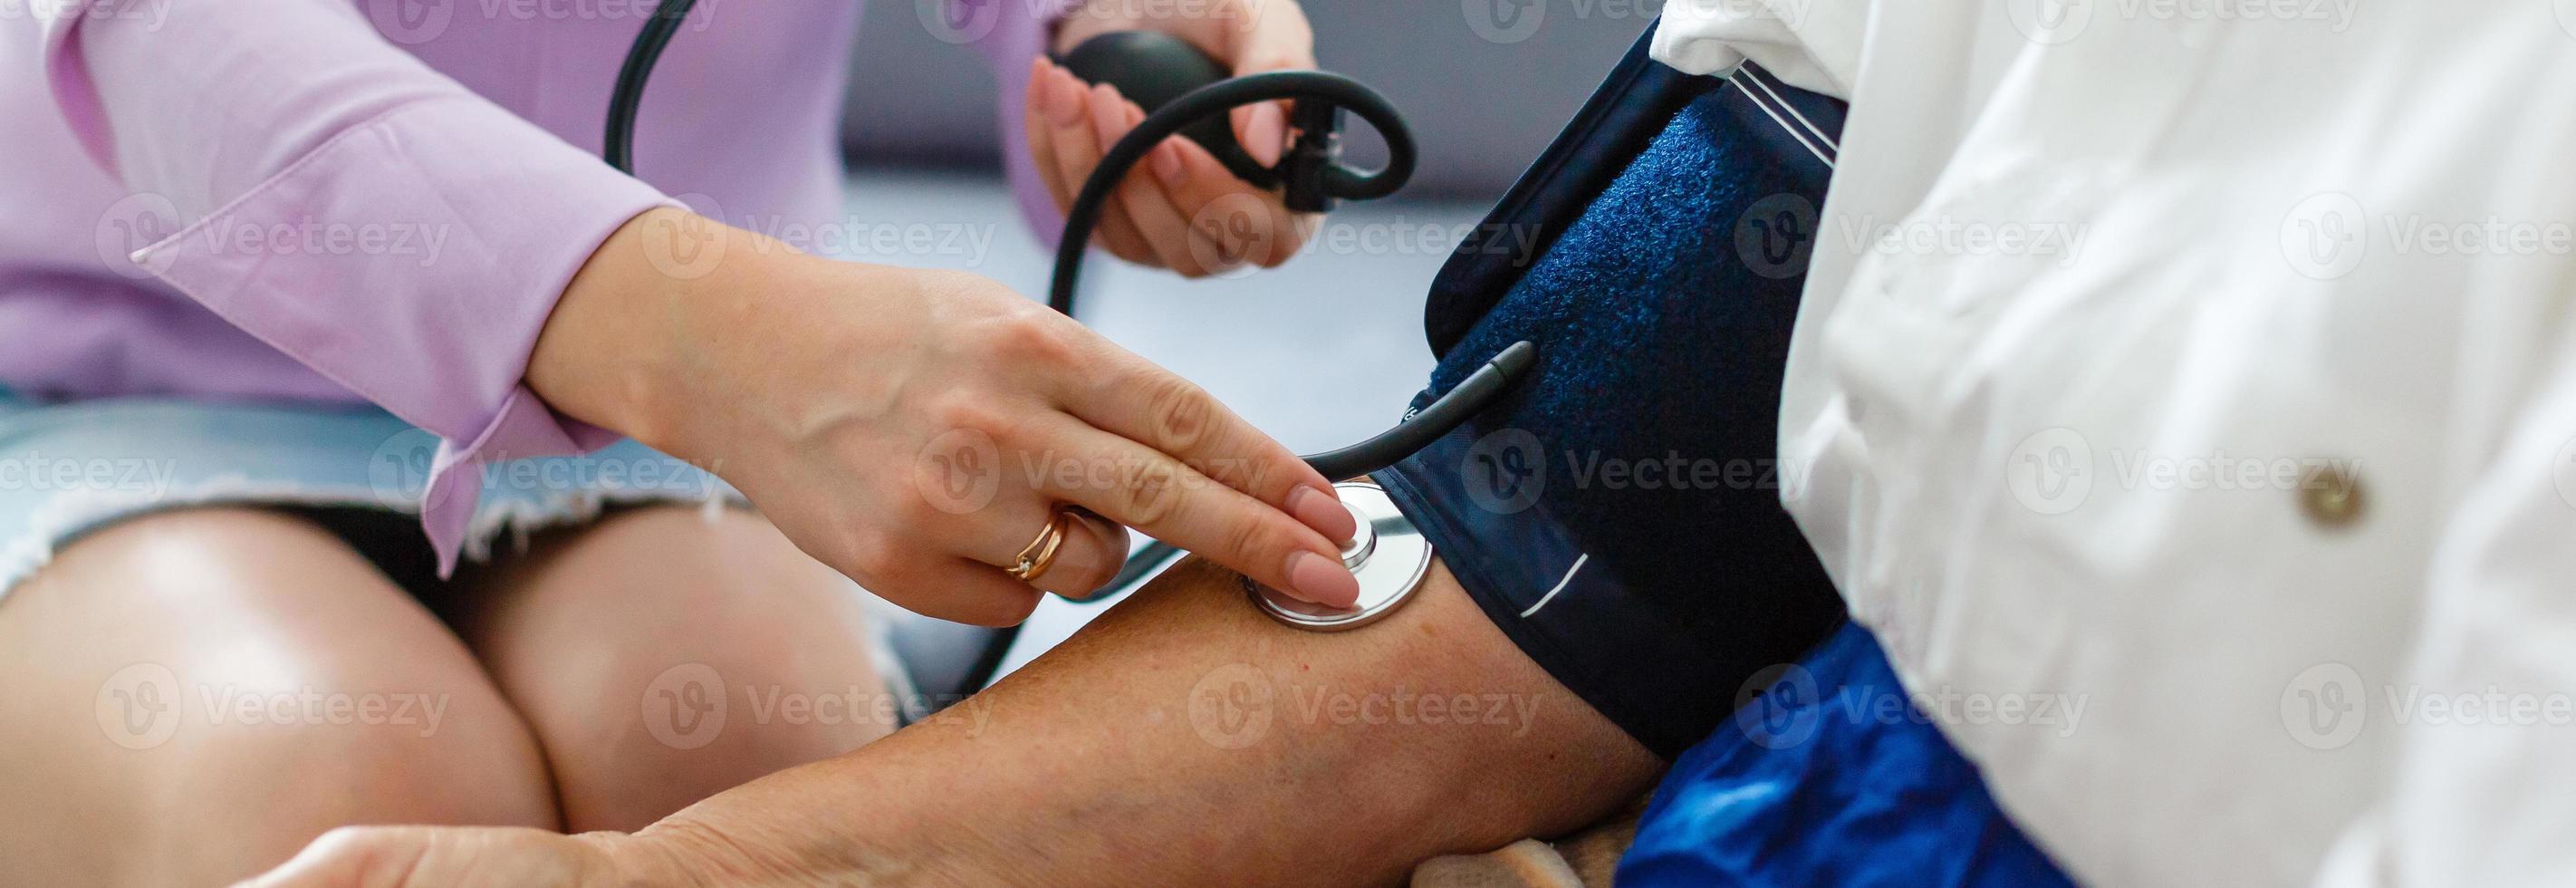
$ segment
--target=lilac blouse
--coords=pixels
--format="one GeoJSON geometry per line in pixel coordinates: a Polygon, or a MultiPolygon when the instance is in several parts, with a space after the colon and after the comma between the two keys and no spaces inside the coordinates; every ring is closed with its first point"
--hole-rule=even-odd
{"type": "MultiPolygon", "coordinates": [[[[702,1],[663,58],[640,116],[636,180],[597,159],[607,97],[623,56],[653,5],[640,0],[55,0],[0,22],[0,286],[0,385],[41,398],[147,395],[374,403],[444,439],[425,498],[424,523],[445,567],[452,565],[487,462],[595,449],[615,435],[552,412],[522,382],[534,341],[565,285],[599,243],[636,213],[683,204],[730,221],[827,223],[839,215],[838,110],[860,11],[856,0],[702,1]]],[[[1011,177],[1032,220],[1055,217],[1018,143],[1026,68],[1066,0],[920,2],[922,25],[949,42],[975,45],[997,70],[1011,177]]]]}

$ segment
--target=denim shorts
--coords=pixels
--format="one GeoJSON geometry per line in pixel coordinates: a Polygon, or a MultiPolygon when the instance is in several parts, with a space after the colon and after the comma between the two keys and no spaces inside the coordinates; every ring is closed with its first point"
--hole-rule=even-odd
{"type": "MultiPolygon", "coordinates": [[[[414,561],[426,556],[427,540],[415,520],[439,438],[373,406],[300,403],[244,403],[149,397],[44,402],[0,390],[0,598],[83,535],[131,518],[182,508],[223,505],[280,507],[392,519],[373,523],[408,535],[414,561]]],[[[628,440],[587,455],[518,460],[488,467],[463,547],[467,561],[488,561],[500,540],[522,543],[534,531],[589,522],[606,508],[623,504],[687,503],[716,508],[740,498],[728,485],[702,469],[628,440]]]]}

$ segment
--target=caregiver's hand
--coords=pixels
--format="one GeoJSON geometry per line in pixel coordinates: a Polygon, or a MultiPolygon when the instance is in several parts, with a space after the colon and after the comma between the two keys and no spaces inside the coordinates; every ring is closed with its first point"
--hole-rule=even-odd
{"type": "MultiPolygon", "coordinates": [[[[1358,593],[1333,544],[1357,529],[1324,478],[1195,386],[982,276],[832,261],[803,255],[772,239],[667,208],[634,218],[600,248],[571,284],[540,336],[526,379],[551,406],[710,469],[737,487],[801,549],[895,602],[927,615],[990,626],[1018,622],[1035,606],[1037,590],[1004,572],[1063,504],[1080,506],[1316,602],[1347,605],[1358,593]]],[[[1126,555],[1126,532],[1099,519],[1077,518],[1039,588],[1079,597],[1108,582],[1126,555]]]]}
{"type": "MultiPolygon", "coordinates": [[[[1175,136],[1154,150],[1125,180],[1105,209],[1095,243],[1130,262],[1165,267],[1193,277],[1223,272],[1249,262],[1272,268],[1294,255],[1318,219],[1288,211],[1279,194],[1258,189],[1236,178],[1203,147],[1175,136]]],[[[1294,0],[1211,0],[1201,3],[1140,3],[1133,0],[1094,0],[1070,12],[1059,26],[1054,43],[1059,53],[1105,31],[1156,30],[1186,39],[1230,67],[1234,75],[1315,67],[1312,30],[1294,0]]],[[[1034,62],[1027,90],[1026,129],[1033,159],[1059,210],[1065,210],[1108,148],[1143,119],[1143,111],[1108,86],[1089,86],[1042,57],[1034,62]]],[[[1276,102],[1235,109],[1232,122],[1240,144],[1260,164],[1274,165],[1288,142],[1286,107],[1276,102]]]]}

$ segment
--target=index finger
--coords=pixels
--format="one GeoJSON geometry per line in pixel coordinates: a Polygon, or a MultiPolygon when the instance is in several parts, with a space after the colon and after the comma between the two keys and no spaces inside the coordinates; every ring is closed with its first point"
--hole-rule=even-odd
{"type": "Polygon", "coordinates": [[[1110,348],[1096,360],[1111,372],[1091,375],[1083,390],[1070,392],[1063,409],[1092,426],[1163,453],[1211,479],[1291,515],[1334,542],[1350,540],[1357,530],[1356,520],[1339,507],[1299,509],[1293,493],[1304,487],[1338,502],[1330,482],[1279,442],[1255,428],[1198,386],[1133,354],[1110,348]]]}
{"type": "Polygon", "coordinates": [[[1263,505],[1241,491],[1219,483],[1169,455],[1063,414],[1051,414],[1053,427],[1044,431],[1043,440],[1090,457],[1090,469],[1075,476],[1060,472],[1046,479],[1041,492],[1059,501],[1071,503],[1232,568],[1261,583],[1307,601],[1331,607],[1350,607],[1359,593],[1357,581],[1342,563],[1338,545],[1314,531],[1312,517],[1290,517],[1328,511],[1350,517],[1337,498],[1300,485],[1289,494],[1294,505],[1288,511],[1263,505]]]}

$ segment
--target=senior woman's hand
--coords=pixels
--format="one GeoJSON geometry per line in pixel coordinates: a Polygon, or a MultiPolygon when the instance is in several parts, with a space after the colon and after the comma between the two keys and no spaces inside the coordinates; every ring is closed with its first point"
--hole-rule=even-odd
{"type": "MultiPolygon", "coordinates": [[[[1223,272],[1249,262],[1272,268],[1294,255],[1318,219],[1288,211],[1279,193],[1258,189],[1234,177],[1214,156],[1187,138],[1173,137],[1147,155],[1104,209],[1094,242],[1128,262],[1169,268],[1191,278],[1223,272]]],[[[1295,0],[1210,0],[1199,4],[1093,0],[1068,13],[1056,32],[1054,47],[1061,52],[1102,33],[1124,30],[1158,30],[1187,40],[1229,67],[1234,75],[1314,67],[1313,33],[1295,0]]],[[[1089,86],[1045,59],[1037,59],[1028,82],[1025,128],[1032,157],[1060,212],[1067,208],[1107,149],[1143,119],[1144,111],[1108,86],[1089,86]]],[[[1288,143],[1287,117],[1283,103],[1267,103],[1234,109],[1232,123],[1239,142],[1257,162],[1274,165],[1288,143]]]]}
{"type": "Polygon", "coordinates": [[[1108,582],[1126,555],[1125,524],[1315,602],[1346,606],[1359,592],[1334,544],[1357,529],[1323,477],[1195,386],[982,276],[833,261],[802,255],[782,243],[679,210],[654,210],[632,220],[599,249],[565,293],[536,345],[527,380],[559,412],[618,431],[725,477],[803,550],[883,596],[925,615],[985,625],[1015,624],[1036,605],[1038,588],[1079,597],[1108,582]],[[1109,521],[1076,514],[1056,561],[1032,586],[1005,573],[1062,506],[1079,506],[1109,521]]]}

